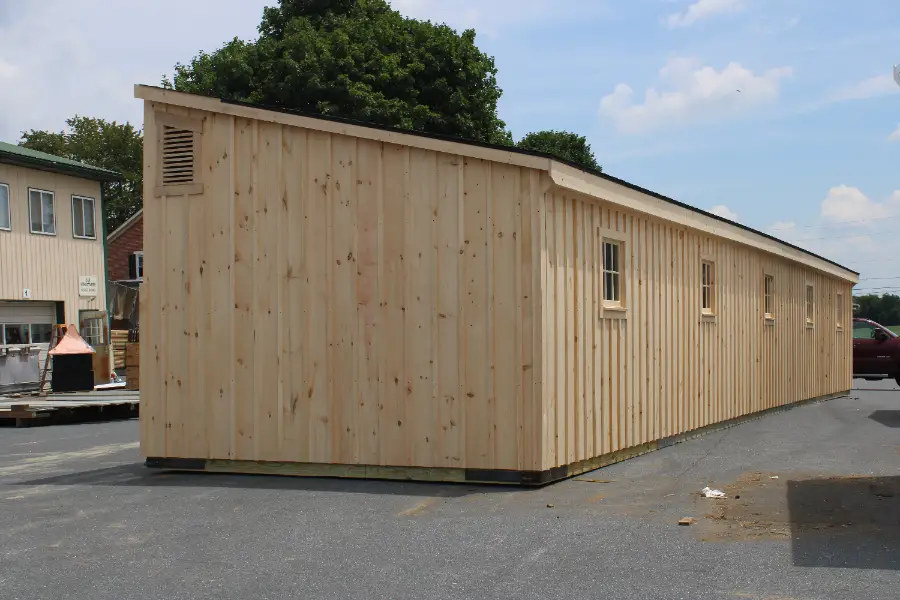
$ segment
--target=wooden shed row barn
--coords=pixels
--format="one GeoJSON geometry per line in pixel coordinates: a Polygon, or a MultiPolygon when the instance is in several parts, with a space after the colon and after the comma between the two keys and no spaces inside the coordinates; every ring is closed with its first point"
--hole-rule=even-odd
{"type": "Polygon", "coordinates": [[[216,471],[541,484],[653,449],[707,427],[800,402],[845,394],[851,387],[851,290],[859,275],[824,258],[606,175],[589,173],[546,156],[252,106],[139,85],[135,94],[145,102],[144,286],[141,302],[141,449],[150,466],[216,471]]]}

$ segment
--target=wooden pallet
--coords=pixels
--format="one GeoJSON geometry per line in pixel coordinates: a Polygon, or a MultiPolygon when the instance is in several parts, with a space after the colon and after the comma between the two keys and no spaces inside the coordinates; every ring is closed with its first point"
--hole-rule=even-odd
{"type": "Polygon", "coordinates": [[[14,425],[18,427],[92,421],[102,421],[135,418],[139,415],[139,395],[134,393],[109,393],[105,398],[103,394],[89,393],[54,394],[48,399],[13,399],[0,397],[0,425],[14,425]]]}

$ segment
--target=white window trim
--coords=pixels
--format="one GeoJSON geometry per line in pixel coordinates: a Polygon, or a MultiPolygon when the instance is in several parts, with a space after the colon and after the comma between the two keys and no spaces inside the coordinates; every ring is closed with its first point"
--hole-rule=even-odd
{"type": "Polygon", "coordinates": [[[771,272],[764,272],[763,291],[763,299],[764,319],[766,324],[770,325],[774,324],[776,318],[777,312],[775,312],[776,304],[775,300],[776,298],[776,280],[775,275],[771,272]],[[771,305],[773,312],[766,312],[766,298],[768,295],[771,299],[771,305]],[[767,294],[766,286],[766,282],[768,279],[772,279],[772,289],[770,294],[767,294]]]}
{"type": "MultiPolygon", "coordinates": [[[[72,229],[73,237],[77,239],[90,240],[97,240],[96,205],[96,198],[74,194],[71,197],[72,229]],[[92,215],[94,235],[92,236],[81,236],[76,234],[75,225],[75,221],[74,204],[76,199],[83,200],[90,200],[92,203],[92,215]]],[[[84,220],[81,224],[84,225],[84,220]]],[[[82,218],[84,215],[82,212],[82,218]]]]}
{"type": "Polygon", "coordinates": [[[838,292],[835,296],[835,309],[836,329],[841,332],[844,328],[843,321],[843,311],[844,293],[838,292]]]}
{"type": "Polygon", "coordinates": [[[700,295],[701,305],[701,316],[706,319],[714,320],[716,316],[717,302],[717,264],[714,256],[701,255],[700,265],[701,285],[700,295]],[[708,262],[711,266],[710,275],[711,273],[710,292],[710,308],[703,307],[703,264],[708,262]]]}
{"type": "Polygon", "coordinates": [[[5,188],[7,193],[7,220],[9,223],[9,227],[0,226],[0,231],[11,231],[12,229],[11,209],[12,201],[10,193],[10,186],[5,183],[0,183],[0,187],[5,188]]]}
{"type": "Polygon", "coordinates": [[[600,245],[599,258],[599,297],[601,301],[601,318],[610,319],[620,319],[627,318],[628,311],[627,307],[628,293],[627,276],[630,271],[630,253],[627,236],[624,232],[597,227],[597,240],[600,245]],[[608,301],[604,299],[605,272],[605,264],[603,258],[603,245],[606,240],[619,243],[619,301],[608,301]]]}
{"type": "MultiPolygon", "coordinates": [[[[57,212],[55,192],[38,188],[29,188],[27,197],[29,220],[29,229],[31,234],[55,237],[57,235],[58,227],[58,223],[56,217],[57,212]],[[49,233],[41,231],[35,231],[32,226],[33,222],[32,215],[31,193],[32,191],[50,194],[53,200],[53,221],[54,231],[53,233],[49,233]]],[[[43,225],[43,219],[41,221],[43,225]]]]}
{"type": "Polygon", "coordinates": [[[144,255],[143,250],[132,252],[133,257],[135,255],[135,271],[136,279],[143,281],[143,257],[144,255]],[[140,269],[138,269],[138,259],[140,259],[140,269]]]}
{"type": "Polygon", "coordinates": [[[807,328],[814,328],[816,319],[815,285],[810,282],[806,282],[804,289],[804,317],[807,328]],[[809,301],[809,290],[812,289],[812,302],[809,301]],[[810,311],[812,315],[810,318],[810,311]]]}

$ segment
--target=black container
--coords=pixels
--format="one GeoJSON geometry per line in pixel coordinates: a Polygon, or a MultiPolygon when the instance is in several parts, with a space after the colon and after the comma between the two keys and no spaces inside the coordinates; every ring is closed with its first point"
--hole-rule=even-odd
{"type": "Polygon", "coordinates": [[[65,354],[52,357],[53,364],[52,368],[51,387],[53,392],[93,391],[94,387],[94,375],[92,365],[92,354],[65,354]]]}

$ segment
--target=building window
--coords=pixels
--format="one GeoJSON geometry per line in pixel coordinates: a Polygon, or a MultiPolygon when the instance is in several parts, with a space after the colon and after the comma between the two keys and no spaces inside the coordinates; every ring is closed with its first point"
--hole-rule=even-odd
{"type": "Polygon", "coordinates": [[[622,271],[621,264],[621,249],[622,243],[618,241],[604,239],[603,244],[603,292],[604,306],[613,307],[618,307],[622,306],[622,299],[621,276],[622,271]]]}
{"type": "Polygon", "coordinates": [[[80,311],[79,316],[80,316],[81,328],[80,335],[91,346],[104,345],[104,317],[93,310],[89,311],[80,311]]]}
{"type": "Polygon", "coordinates": [[[702,310],[704,314],[713,314],[715,305],[715,264],[711,261],[704,260],[702,263],[701,272],[702,294],[702,310]]]}
{"type": "Polygon", "coordinates": [[[136,251],[129,258],[129,278],[133,280],[143,280],[143,251],[136,251]]]}
{"type": "Polygon", "coordinates": [[[9,192],[9,186],[6,184],[0,183],[0,230],[11,230],[11,224],[10,201],[9,192]]]}
{"type": "Polygon", "coordinates": [[[774,319],[774,276],[769,275],[765,275],[764,280],[764,298],[765,318],[770,320],[774,319]]]}
{"type": "Polygon", "coordinates": [[[842,309],[843,311],[843,294],[839,292],[836,296],[835,311],[835,318],[836,326],[839,330],[843,328],[842,309]]]}
{"type": "Polygon", "coordinates": [[[806,321],[808,326],[812,326],[814,323],[814,316],[815,312],[814,301],[814,285],[806,285],[806,321]]]}
{"type": "Polygon", "coordinates": [[[56,231],[55,227],[54,196],[53,192],[34,189],[29,189],[29,200],[30,228],[32,233],[47,235],[55,235],[56,231]]]}
{"type": "Polygon", "coordinates": [[[2,343],[6,345],[24,345],[30,343],[29,328],[28,324],[5,324],[0,326],[0,335],[2,335],[2,343]]]}
{"type": "Polygon", "coordinates": [[[51,324],[33,324],[30,326],[31,330],[31,341],[35,344],[49,344],[51,340],[53,325],[51,324]]]}
{"type": "Polygon", "coordinates": [[[84,239],[96,239],[95,224],[95,202],[93,198],[83,197],[72,195],[73,232],[74,237],[84,239]]]}

